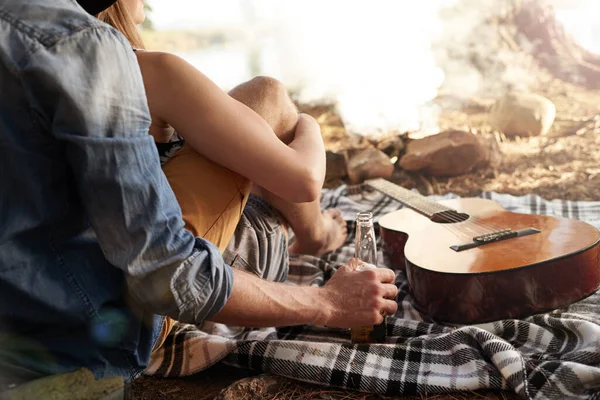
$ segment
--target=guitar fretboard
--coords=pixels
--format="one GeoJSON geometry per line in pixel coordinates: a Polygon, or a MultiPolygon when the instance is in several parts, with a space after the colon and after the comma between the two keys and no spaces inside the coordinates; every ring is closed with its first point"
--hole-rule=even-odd
{"type": "Polygon", "coordinates": [[[431,217],[439,213],[452,210],[427,198],[409,190],[401,187],[393,183],[383,179],[373,179],[365,182],[365,184],[382,193],[397,200],[407,207],[428,217],[431,217]]]}

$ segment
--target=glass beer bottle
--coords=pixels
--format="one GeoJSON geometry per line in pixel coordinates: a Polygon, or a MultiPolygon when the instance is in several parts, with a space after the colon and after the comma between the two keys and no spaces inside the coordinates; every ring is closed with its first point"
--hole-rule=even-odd
{"type": "MultiPolygon", "coordinates": [[[[355,258],[377,267],[377,248],[373,222],[373,215],[369,212],[358,212],[356,220],[355,253],[355,258]]],[[[353,343],[360,343],[383,342],[386,336],[386,326],[385,321],[381,324],[373,326],[367,326],[355,327],[351,329],[351,339],[353,343]]]]}

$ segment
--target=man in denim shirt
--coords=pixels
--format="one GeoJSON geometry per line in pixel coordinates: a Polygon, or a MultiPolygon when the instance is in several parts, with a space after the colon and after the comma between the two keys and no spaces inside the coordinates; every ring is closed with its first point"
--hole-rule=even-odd
{"type": "MultiPolygon", "coordinates": [[[[389,270],[356,272],[343,267],[324,288],[302,288],[267,282],[226,266],[216,246],[185,231],[180,209],[161,169],[153,138],[147,133],[150,122],[140,71],[130,47],[120,34],[86,13],[74,0],[0,0],[0,207],[0,382],[16,383],[88,366],[98,377],[118,375],[131,379],[145,368],[165,314],[181,322],[200,323],[205,320],[249,326],[295,325],[312,323],[346,327],[380,322],[380,312],[394,313],[396,303],[383,297],[394,298],[393,273],[389,270]]],[[[80,1],[93,14],[115,2],[110,0],[80,1]]]]}

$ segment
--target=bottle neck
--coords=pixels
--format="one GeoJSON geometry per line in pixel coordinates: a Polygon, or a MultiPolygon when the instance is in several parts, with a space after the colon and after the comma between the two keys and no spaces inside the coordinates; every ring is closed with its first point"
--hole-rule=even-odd
{"type": "Polygon", "coordinates": [[[370,212],[360,212],[357,214],[356,221],[358,226],[365,227],[372,226],[373,224],[373,214],[370,212]]]}
{"type": "Polygon", "coordinates": [[[373,215],[369,212],[364,213],[358,213],[357,216],[355,252],[355,257],[364,262],[375,265],[377,264],[377,250],[376,241],[373,224],[373,215]]]}

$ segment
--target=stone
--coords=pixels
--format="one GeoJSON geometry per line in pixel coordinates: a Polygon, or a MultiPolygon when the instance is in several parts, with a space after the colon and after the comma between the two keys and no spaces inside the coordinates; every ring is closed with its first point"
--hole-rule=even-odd
{"type": "Polygon", "coordinates": [[[487,132],[488,133],[479,133],[477,136],[484,149],[484,157],[479,164],[475,166],[475,169],[482,167],[489,166],[495,169],[499,167],[502,163],[504,155],[500,147],[498,138],[495,134],[487,132]]]}
{"type": "Polygon", "coordinates": [[[554,122],[556,115],[556,108],[553,102],[542,96],[531,93],[518,93],[514,92],[508,94],[496,102],[492,107],[490,111],[490,123],[493,128],[509,137],[520,136],[535,136],[546,135],[550,130],[554,122]]]}
{"type": "Polygon", "coordinates": [[[16,388],[0,394],[0,399],[13,400],[45,399],[50,400],[61,400],[65,399],[82,400],[96,400],[100,399],[113,400],[124,399],[124,381],[122,377],[109,377],[96,381],[91,371],[83,368],[72,372],[45,377],[21,385],[16,388]]]}
{"type": "Polygon", "coordinates": [[[328,181],[336,180],[345,178],[347,175],[347,154],[344,152],[340,152],[326,151],[326,175],[325,180],[328,181]]]}
{"type": "Polygon", "coordinates": [[[470,132],[453,130],[444,132],[413,141],[408,144],[406,152],[400,161],[400,166],[406,171],[421,171],[436,176],[457,176],[470,172],[475,168],[484,165],[489,158],[489,151],[482,144],[476,135],[470,132]]]}
{"type": "Polygon", "coordinates": [[[349,158],[348,165],[348,175],[349,179],[352,184],[359,184],[366,180],[378,178],[390,179],[394,171],[394,165],[388,156],[380,150],[376,148],[368,148],[353,153],[349,158]]]}
{"type": "Polygon", "coordinates": [[[376,147],[386,154],[390,159],[396,158],[396,161],[400,156],[405,147],[403,137],[399,135],[394,135],[383,138],[376,143],[376,147]]]}

